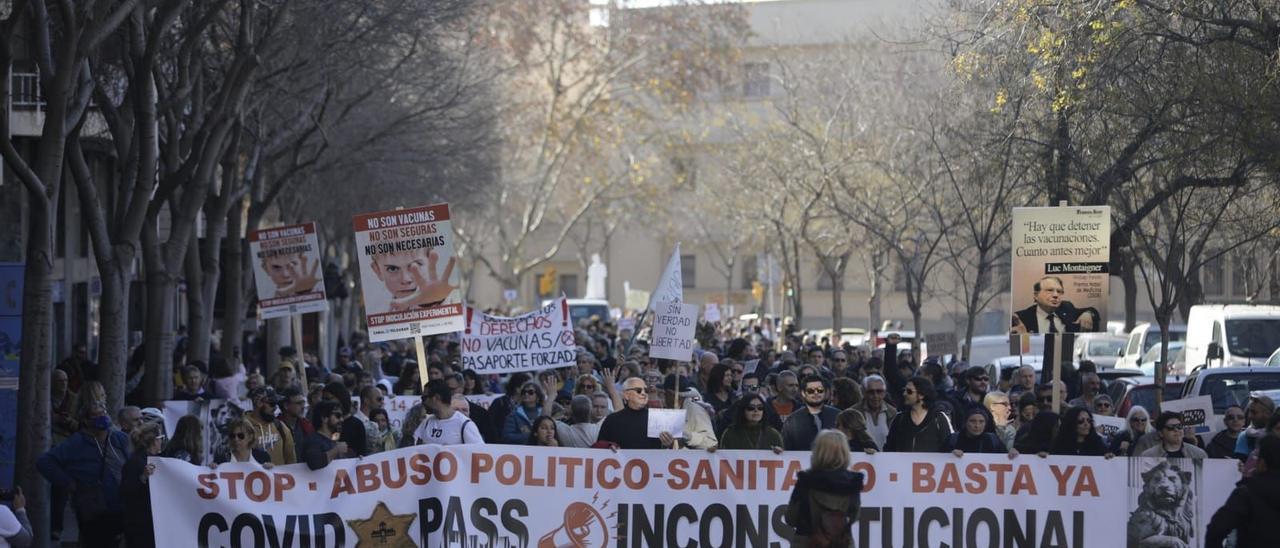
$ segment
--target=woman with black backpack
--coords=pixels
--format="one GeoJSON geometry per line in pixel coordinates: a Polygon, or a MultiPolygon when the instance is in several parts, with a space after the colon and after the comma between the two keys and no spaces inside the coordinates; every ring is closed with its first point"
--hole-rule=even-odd
{"type": "Polygon", "coordinates": [[[863,484],[863,474],[849,471],[850,459],[849,442],[844,434],[836,430],[824,430],[816,437],[811,454],[811,467],[799,473],[791,495],[785,517],[787,522],[795,530],[791,546],[821,548],[833,547],[848,548],[853,546],[851,529],[860,507],[860,495],[863,484]]]}

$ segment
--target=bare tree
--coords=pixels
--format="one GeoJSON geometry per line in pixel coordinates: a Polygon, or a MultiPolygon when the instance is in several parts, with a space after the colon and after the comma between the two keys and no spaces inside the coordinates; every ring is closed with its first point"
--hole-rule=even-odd
{"type": "MultiPolygon", "coordinates": [[[[19,408],[23,414],[18,434],[17,475],[31,503],[33,525],[37,531],[48,531],[47,488],[35,469],[35,459],[50,446],[50,382],[52,367],[52,321],[51,278],[53,267],[53,239],[58,199],[66,160],[67,144],[82,123],[92,94],[93,80],[89,60],[103,43],[128,18],[137,2],[86,1],[77,4],[36,1],[13,4],[0,25],[0,66],[11,67],[15,48],[30,52],[38,69],[46,108],[41,137],[36,141],[34,158],[32,162],[20,155],[10,131],[9,109],[0,109],[0,155],[27,190],[30,224],[27,232],[23,300],[24,333],[20,359],[23,364],[19,377],[19,408]]],[[[0,97],[10,97],[8,69],[0,86],[0,97]]],[[[42,537],[37,545],[46,544],[42,537]]]]}
{"type": "Polygon", "coordinates": [[[732,6],[686,6],[641,10],[609,9],[570,0],[539,1],[519,0],[486,4],[488,16],[477,23],[486,32],[499,80],[498,92],[505,97],[499,123],[503,147],[500,185],[484,196],[489,207],[459,220],[456,232],[490,274],[505,287],[520,287],[524,275],[556,256],[567,237],[601,198],[617,186],[646,184],[646,172],[660,157],[661,122],[678,113],[708,81],[709,71],[741,35],[740,10],[732,6]],[[607,24],[591,24],[592,9],[608,17],[607,24]]]}

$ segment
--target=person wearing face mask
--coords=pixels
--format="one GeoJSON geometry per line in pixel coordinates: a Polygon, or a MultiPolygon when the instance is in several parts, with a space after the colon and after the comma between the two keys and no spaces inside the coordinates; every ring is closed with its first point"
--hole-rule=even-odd
{"type": "Polygon", "coordinates": [[[111,418],[102,403],[91,402],[80,409],[82,428],[62,443],[41,455],[36,462],[42,476],[53,484],[67,490],[78,521],[82,546],[118,546],[123,532],[123,508],[120,491],[123,466],[130,456],[130,443],[127,434],[112,428],[111,418]]]}

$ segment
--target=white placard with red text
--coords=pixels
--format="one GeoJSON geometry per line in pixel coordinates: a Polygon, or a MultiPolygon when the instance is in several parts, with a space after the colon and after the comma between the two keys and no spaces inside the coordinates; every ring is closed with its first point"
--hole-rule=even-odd
{"type": "Polygon", "coordinates": [[[254,272],[259,314],[262,319],[267,319],[297,314],[322,311],[328,309],[318,244],[316,222],[257,230],[250,233],[248,237],[254,272]]]}
{"type": "Polygon", "coordinates": [[[454,268],[456,264],[448,203],[412,208],[361,214],[354,217],[353,224],[369,340],[373,342],[460,331],[464,328],[462,296],[459,287],[460,272],[454,268]]]}
{"type": "Polygon", "coordinates": [[[575,365],[576,357],[576,344],[566,300],[563,296],[551,301],[540,309],[516,317],[506,317],[487,314],[470,308],[467,309],[467,327],[460,339],[462,366],[479,374],[503,374],[521,371],[534,371],[575,365]]]}

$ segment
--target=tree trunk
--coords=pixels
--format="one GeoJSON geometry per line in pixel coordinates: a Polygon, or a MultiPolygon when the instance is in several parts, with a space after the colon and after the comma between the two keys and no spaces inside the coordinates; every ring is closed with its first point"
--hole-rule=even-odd
{"type": "Polygon", "coordinates": [[[224,279],[224,312],[220,345],[222,354],[227,360],[232,360],[241,345],[244,321],[246,314],[245,305],[244,272],[246,268],[244,246],[243,222],[245,210],[243,202],[237,202],[229,209],[227,221],[227,235],[222,243],[227,262],[226,268],[222,272],[224,279]]]}
{"type": "Polygon", "coordinates": [[[173,323],[176,282],[170,272],[165,268],[157,232],[157,223],[153,216],[143,231],[143,255],[145,268],[146,314],[144,325],[145,353],[147,368],[144,380],[145,398],[148,404],[155,405],[172,398],[173,386],[172,366],[174,339],[173,323]]]}
{"type": "Polygon", "coordinates": [[[803,309],[801,283],[801,274],[799,252],[799,242],[793,240],[792,251],[793,249],[792,258],[793,267],[790,299],[793,310],[794,326],[798,329],[803,329],[803,309]]]}
{"type": "MultiPolygon", "coordinates": [[[[38,457],[49,449],[51,434],[50,402],[52,369],[52,335],[51,276],[53,268],[52,246],[55,215],[51,205],[57,203],[55,190],[52,198],[31,193],[28,201],[30,220],[24,273],[23,304],[23,331],[21,340],[18,403],[18,429],[15,477],[28,500],[28,514],[39,545],[43,545],[49,530],[49,497],[48,484],[35,467],[38,457]]],[[[57,184],[56,180],[45,179],[46,184],[57,184]]]]}
{"type": "MultiPolygon", "coordinates": [[[[108,409],[118,409],[124,405],[128,349],[129,310],[127,304],[129,300],[129,283],[124,274],[117,269],[104,271],[100,264],[99,273],[101,278],[102,290],[99,312],[99,347],[98,351],[99,371],[99,380],[103,383],[107,396],[108,409]]],[[[131,255],[132,251],[116,250],[131,255]]]]}
{"type": "Polygon", "coordinates": [[[842,331],[843,309],[842,297],[845,283],[843,273],[843,267],[837,272],[832,274],[832,339],[831,344],[836,347],[841,338],[842,331]]]}
{"type": "Polygon", "coordinates": [[[183,275],[186,287],[185,298],[187,305],[187,340],[185,355],[187,363],[198,361],[208,364],[210,334],[207,329],[211,324],[212,311],[203,297],[204,278],[200,258],[202,246],[193,230],[183,265],[183,275]]]}
{"type": "Polygon", "coordinates": [[[974,286],[969,299],[966,303],[966,325],[961,360],[968,362],[970,354],[970,349],[974,335],[976,318],[979,312],[979,307],[986,289],[987,276],[991,269],[987,259],[988,250],[980,247],[977,259],[977,269],[974,286]]]}
{"type": "MultiPolygon", "coordinates": [[[[193,317],[189,324],[191,335],[191,341],[203,343],[195,349],[188,347],[188,355],[207,363],[211,352],[211,343],[217,292],[221,278],[220,252],[222,245],[222,234],[226,231],[227,217],[224,200],[216,200],[205,209],[211,213],[206,216],[206,232],[204,241],[194,239],[188,253],[189,258],[194,255],[198,259],[195,272],[198,277],[194,281],[188,280],[188,300],[193,294],[200,302],[203,313],[199,318],[193,317]]],[[[231,192],[224,184],[223,192],[231,192]]]]}
{"type": "Polygon", "coordinates": [[[908,308],[912,316],[913,324],[915,335],[912,340],[911,345],[913,365],[918,367],[922,362],[922,356],[920,350],[923,333],[922,326],[922,313],[923,283],[920,284],[921,288],[917,288],[914,277],[909,271],[907,277],[908,308]]]}
{"type": "Polygon", "coordinates": [[[1124,320],[1125,333],[1132,331],[1136,324],[1138,292],[1136,268],[1132,260],[1129,256],[1128,250],[1121,250],[1123,257],[1121,261],[1122,265],[1122,270],[1120,274],[1124,292],[1125,313],[1124,320]]]}
{"type": "MultiPolygon", "coordinates": [[[[868,336],[880,329],[882,311],[881,278],[880,274],[883,264],[883,254],[879,252],[871,252],[871,269],[869,273],[870,284],[867,302],[868,306],[868,336]]],[[[876,341],[869,341],[873,347],[876,341]]]]}

